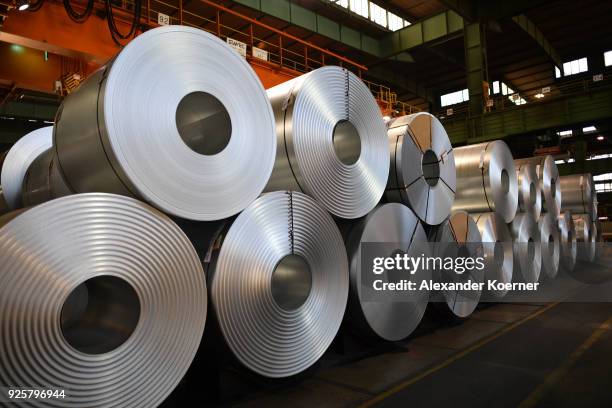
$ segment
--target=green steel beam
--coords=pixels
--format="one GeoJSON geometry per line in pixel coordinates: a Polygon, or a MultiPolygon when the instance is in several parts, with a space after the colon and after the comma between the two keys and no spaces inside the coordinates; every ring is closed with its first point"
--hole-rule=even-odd
{"type": "Polygon", "coordinates": [[[451,140],[454,144],[473,143],[504,138],[509,136],[544,130],[549,128],[570,127],[577,124],[610,118],[612,110],[612,87],[606,87],[579,94],[544,102],[531,103],[471,117],[444,118],[443,123],[451,140]]]}
{"type": "Polygon", "coordinates": [[[525,15],[522,14],[512,17],[512,20],[539,44],[546,54],[556,66],[560,68],[562,66],[562,62],[559,54],[556,50],[550,43],[544,35],[535,24],[528,18],[525,15]]]}
{"type": "Polygon", "coordinates": [[[558,167],[560,175],[566,175],[582,173],[590,173],[593,175],[598,175],[608,173],[612,173],[612,159],[601,159],[599,160],[592,160],[578,161],[571,163],[559,164],[558,167]]]}
{"type": "Polygon", "coordinates": [[[463,18],[453,11],[446,11],[399,30],[390,33],[379,39],[369,36],[296,4],[290,0],[235,0],[236,2],[261,12],[275,17],[311,31],[380,58],[388,58],[433,41],[440,41],[452,34],[461,32],[463,28],[463,18]]]}
{"type": "Polygon", "coordinates": [[[443,41],[448,38],[453,34],[461,33],[464,27],[464,22],[462,17],[452,10],[448,10],[388,34],[380,40],[381,57],[389,57],[425,44],[430,43],[443,41]]]}
{"type": "Polygon", "coordinates": [[[472,114],[481,114],[484,110],[484,96],[483,83],[488,80],[486,52],[486,40],[485,31],[481,23],[470,23],[464,26],[465,67],[466,71],[467,86],[469,94],[469,112],[472,114]]]}

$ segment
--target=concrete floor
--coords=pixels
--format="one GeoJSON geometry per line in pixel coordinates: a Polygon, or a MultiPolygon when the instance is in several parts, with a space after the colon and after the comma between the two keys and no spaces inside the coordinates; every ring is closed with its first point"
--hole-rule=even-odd
{"type": "Polygon", "coordinates": [[[410,340],[382,352],[352,361],[315,368],[311,375],[292,385],[256,392],[224,406],[259,407],[323,408],[328,407],[401,407],[410,406],[445,407],[606,407],[612,406],[612,331],[612,304],[563,303],[542,305],[508,304],[493,305],[477,311],[471,318],[462,324],[453,326],[444,325],[426,329],[410,340]]]}

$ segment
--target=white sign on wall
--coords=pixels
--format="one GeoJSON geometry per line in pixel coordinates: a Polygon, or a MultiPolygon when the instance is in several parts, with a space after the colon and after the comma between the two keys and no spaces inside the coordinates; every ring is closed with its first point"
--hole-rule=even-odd
{"type": "Polygon", "coordinates": [[[447,116],[449,116],[453,115],[454,111],[453,108],[448,108],[446,112],[447,116]]]}
{"type": "Polygon", "coordinates": [[[161,25],[170,25],[170,16],[162,13],[158,13],[158,24],[161,25]]]}
{"type": "Polygon", "coordinates": [[[593,76],[593,82],[603,81],[603,74],[598,74],[593,76]]]}
{"type": "Polygon", "coordinates": [[[227,37],[226,41],[228,45],[229,45],[233,48],[242,56],[246,58],[247,54],[247,44],[231,38],[227,37]]]}
{"type": "Polygon", "coordinates": [[[547,87],[543,87],[541,91],[542,94],[550,93],[551,91],[551,90],[550,86],[545,86],[547,87]]]}
{"type": "Polygon", "coordinates": [[[269,60],[269,55],[268,51],[261,49],[257,47],[253,47],[252,51],[253,57],[259,59],[267,61],[269,60]]]}

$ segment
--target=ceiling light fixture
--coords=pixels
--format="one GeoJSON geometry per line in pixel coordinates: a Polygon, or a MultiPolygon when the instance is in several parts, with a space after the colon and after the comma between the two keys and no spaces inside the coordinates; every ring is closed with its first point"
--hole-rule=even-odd
{"type": "Polygon", "coordinates": [[[542,93],[537,93],[539,94],[535,94],[535,98],[538,98],[539,99],[544,97],[545,95],[542,93]]]}
{"type": "Polygon", "coordinates": [[[16,2],[16,6],[19,11],[24,11],[28,9],[29,7],[29,2],[26,0],[17,0],[16,2]]]}
{"type": "Polygon", "coordinates": [[[597,139],[598,141],[602,141],[604,140],[604,136],[600,136],[602,135],[598,136],[597,135],[597,139]]]}

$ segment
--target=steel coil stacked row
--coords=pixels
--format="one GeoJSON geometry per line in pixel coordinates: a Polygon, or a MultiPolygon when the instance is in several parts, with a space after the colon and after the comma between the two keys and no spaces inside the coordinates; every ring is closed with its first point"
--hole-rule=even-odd
{"type": "MultiPolygon", "coordinates": [[[[174,388],[197,353],[206,321],[209,297],[217,336],[240,364],[263,377],[282,378],[299,374],[313,365],[331,345],[343,321],[361,335],[395,342],[409,336],[420,322],[430,300],[456,318],[465,318],[475,310],[482,293],[415,291],[410,297],[374,303],[362,293],[362,275],[372,272],[361,265],[363,243],[395,243],[388,256],[400,254],[416,257],[429,255],[427,241],[437,242],[436,255],[453,258],[486,255],[485,270],[464,275],[421,272],[412,281],[480,282],[484,280],[537,282],[543,274],[553,279],[560,264],[572,270],[576,257],[593,261],[596,253],[576,251],[576,242],[592,242],[597,237],[592,198],[584,200],[586,190],[567,192],[568,202],[560,200],[566,188],[550,157],[515,162],[507,145],[500,140],[454,149],[441,123],[428,112],[405,116],[385,124],[371,91],[352,73],[340,67],[323,67],[265,91],[249,64],[224,42],[202,31],[184,26],[164,26],[140,35],[64,100],[53,127],[32,131],[11,148],[1,168],[0,213],[32,206],[0,218],[0,335],[0,356],[2,385],[26,379],[34,384],[57,384],[75,392],[68,406],[157,406],[174,388]],[[20,347],[29,338],[40,338],[32,347],[20,347]],[[54,349],[53,359],[43,352],[54,349]]],[[[403,278],[386,272],[380,277],[388,283],[403,278]]]]}

